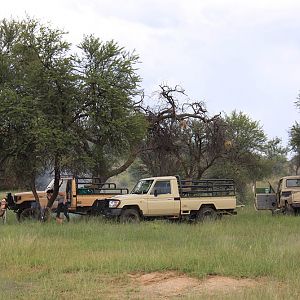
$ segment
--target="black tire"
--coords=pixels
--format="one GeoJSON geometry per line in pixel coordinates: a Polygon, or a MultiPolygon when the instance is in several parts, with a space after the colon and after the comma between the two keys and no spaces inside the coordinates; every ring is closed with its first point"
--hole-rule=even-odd
{"type": "Polygon", "coordinates": [[[286,201],[285,208],[285,214],[291,216],[295,215],[295,209],[287,202],[286,201]]]}
{"type": "Polygon", "coordinates": [[[20,216],[22,212],[23,211],[19,209],[16,213],[16,218],[19,223],[20,221],[20,216]]]}
{"type": "Polygon", "coordinates": [[[196,220],[199,222],[214,221],[218,219],[218,215],[215,209],[211,207],[205,206],[201,208],[200,209],[196,216],[196,220]]]}
{"type": "Polygon", "coordinates": [[[139,212],[135,209],[125,209],[121,214],[120,218],[120,222],[125,223],[138,223],[142,220],[141,219],[139,212]]]}
{"type": "Polygon", "coordinates": [[[221,220],[223,218],[223,214],[219,213],[217,213],[217,220],[221,220]]]}
{"type": "Polygon", "coordinates": [[[19,221],[22,222],[28,220],[38,220],[38,213],[36,209],[32,208],[27,208],[25,209],[21,212],[20,213],[19,221]]]}

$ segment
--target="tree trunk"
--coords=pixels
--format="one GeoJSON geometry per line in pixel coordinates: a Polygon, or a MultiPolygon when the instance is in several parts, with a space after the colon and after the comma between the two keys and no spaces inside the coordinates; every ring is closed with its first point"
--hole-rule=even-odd
{"type": "Polygon", "coordinates": [[[30,182],[30,184],[31,190],[34,196],[36,202],[40,207],[40,203],[38,194],[36,189],[35,180],[35,175],[32,175],[30,182]]]}
{"type": "Polygon", "coordinates": [[[54,167],[54,181],[53,192],[52,197],[48,200],[47,207],[51,208],[54,202],[58,195],[59,190],[60,178],[60,162],[59,155],[57,155],[55,156],[54,167]]]}
{"type": "Polygon", "coordinates": [[[130,154],[126,161],[120,166],[104,174],[99,174],[95,175],[101,180],[101,183],[105,183],[109,178],[117,175],[127,170],[127,169],[135,160],[137,156],[141,151],[141,149],[137,148],[133,148],[135,149],[132,149],[130,154]]]}

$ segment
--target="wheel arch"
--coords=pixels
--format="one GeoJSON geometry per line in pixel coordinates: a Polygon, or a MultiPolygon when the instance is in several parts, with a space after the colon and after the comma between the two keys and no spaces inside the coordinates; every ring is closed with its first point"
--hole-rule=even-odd
{"type": "Polygon", "coordinates": [[[201,209],[203,207],[210,207],[214,209],[216,209],[215,204],[213,203],[209,203],[207,204],[203,204],[198,208],[201,209]]]}
{"type": "Polygon", "coordinates": [[[204,208],[208,207],[213,209],[217,211],[217,210],[214,204],[212,203],[204,203],[206,204],[201,204],[199,208],[197,208],[199,209],[193,212],[197,212],[204,208]]]}
{"type": "Polygon", "coordinates": [[[14,211],[16,214],[17,219],[19,222],[20,218],[20,215],[25,209],[30,208],[34,205],[32,204],[37,202],[33,200],[29,201],[25,201],[19,204],[18,203],[14,211]]]}
{"type": "Polygon", "coordinates": [[[143,217],[143,212],[138,205],[126,205],[122,207],[122,211],[128,209],[134,209],[138,211],[141,217],[142,215],[143,217]]]}
{"type": "Polygon", "coordinates": [[[190,213],[190,218],[192,219],[196,218],[196,217],[200,210],[206,207],[208,207],[214,209],[216,212],[217,210],[214,204],[212,203],[205,204],[207,203],[204,204],[201,204],[199,208],[195,210],[192,210],[190,213]]]}
{"type": "Polygon", "coordinates": [[[214,205],[209,204],[209,205],[204,204],[206,205],[201,205],[198,211],[197,212],[195,217],[196,221],[201,222],[202,222],[209,219],[211,220],[215,220],[217,219],[219,214],[214,205]]]}
{"type": "Polygon", "coordinates": [[[35,200],[29,200],[31,201],[26,201],[19,204],[18,207],[18,211],[21,211],[25,209],[33,207],[36,202],[35,200]]]}

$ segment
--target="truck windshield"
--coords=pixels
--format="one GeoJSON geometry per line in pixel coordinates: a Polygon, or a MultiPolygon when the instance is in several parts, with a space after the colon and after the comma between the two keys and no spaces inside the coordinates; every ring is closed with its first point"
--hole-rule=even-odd
{"type": "MultiPolygon", "coordinates": [[[[66,189],[67,180],[65,179],[60,179],[59,185],[59,189],[60,193],[61,191],[65,191],[66,189]]],[[[54,187],[54,180],[53,178],[47,186],[45,190],[46,191],[50,189],[53,189],[54,187]]]]}
{"type": "Polygon", "coordinates": [[[153,182],[153,180],[140,180],[133,189],[131,193],[134,194],[147,194],[153,182]]]}

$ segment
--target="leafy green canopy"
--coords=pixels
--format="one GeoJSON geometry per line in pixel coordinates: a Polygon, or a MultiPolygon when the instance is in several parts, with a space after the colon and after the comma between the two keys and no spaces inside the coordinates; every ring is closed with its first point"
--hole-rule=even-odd
{"type": "Polygon", "coordinates": [[[23,180],[28,179],[27,183],[34,182],[34,178],[47,167],[54,168],[57,181],[62,170],[74,173],[89,172],[105,179],[118,169],[127,157],[132,155],[132,150],[144,135],[146,124],[142,115],[135,107],[134,98],[140,94],[139,88],[140,78],[136,73],[137,54],[129,53],[112,41],[104,43],[93,36],[86,36],[77,48],[77,53],[71,52],[71,45],[64,40],[66,33],[58,29],[53,29],[48,25],[44,25],[34,19],[28,18],[24,20],[1,20],[0,25],[0,141],[1,166],[7,166],[23,180]]]}
{"type": "MultiPolygon", "coordinates": [[[[296,121],[289,131],[290,143],[291,148],[294,153],[294,155],[291,161],[293,169],[294,169],[296,174],[300,173],[299,172],[300,164],[300,124],[296,121]]],[[[300,97],[298,97],[298,99],[295,104],[298,109],[300,108],[300,97]]]]}
{"type": "Polygon", "coordinates": [[[275,175],[279,175],[283,171],[286,160],[286,149],[281,146],[281,140],[276,138],[269,141],[258,121],[253,120],[247,115],[241,112],[234,111],[230,114],[225,116],[226,130],[226,140],[231,141],[231,145],[216,162],[214,166],[209,170],[208,175],[214,177],[221,177],[234,178],[238,190],[243,202],[246,191],[247,184],[266,178],[270,178],[275,175]]]}

